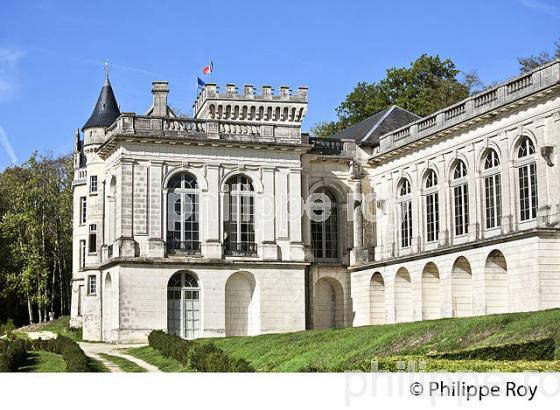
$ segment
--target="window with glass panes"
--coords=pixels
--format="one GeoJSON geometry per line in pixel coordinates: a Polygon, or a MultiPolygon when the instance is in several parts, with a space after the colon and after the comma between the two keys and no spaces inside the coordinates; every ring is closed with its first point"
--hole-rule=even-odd
{"type": "Polygon", "coordinates": [[[167,316],[168,334],[175,335],[182,338],[193,339],[200,336],[200,322],[201,318],[200,305],[200,288],[197,280],[193,274],[182,271],[174,274],[170,279],[168,283],[167,300],[168,298],[168,309],[167,316]]]}
{"type": "Polygon", "coordinates": [[[411,246],[412,234],[412,211],[411,188],[410,181],[404,177],[399,186],[400,217],[400,239],[401,247],[405,248],[411,246]]]}
{"type": "Polygon", "coordinates": [[[334,194],[327,190],[321,190],[316,192],[311,211],[311,226],[312,248],[315,259],[337,259],[339,254],[338,247],[338,203],[334,194]]]}
{"type": "MultiPolygon", "coordinates": [[[[519,198],[520,214],[521,221],[526,221],[536,218],[538,205],[537,186],[537,181],[536,162],[529,162],[521,165],[518,169],[519,198]]],[[[524,138],[519,145],[517,159],[524,161],[531,160],[535,153],[535,148],[533,142],[528,138],[524,138]]]]}
{"type": "Polygon", "coordinates": [[[224,243],[226,254],[233,255],[251,255],[256,254],[255,221],[255,200],[253,184],[250,178],[244,175],[236,175],[228,179],[226,184],[227,188],[226,200],[227,204],[226,215],[224,215],[224,228],[225,236],[224,243]]]}
{"type": "Polygon", "coordinates": [[[167,185],[168,212],[167,235],[167,246],[169,252],[180,252],[197,253],[200,249],[199,234],[200,236],[199,215],[199,188],[195,177],[188,173],[183,172],[174,175],[169,181],[167,185]]]}
{"type": "Polygon", "coordinates": [[[483,173],[484,179],[484,194],[485,224],[486,229],[496,228],[501,225],[501,215],[502,211],[501,196],[501,188],[500,161],[497,152],[493,149],[489,149],[486,154],[484,160],[484,169],[483,173]]]}
{"type": "Polygon", "coordinates": [[[425,186],[426,226],[426,238],[428,242],[433,242],[438,240],[439,234],[439,204],[438,183],[437,174],[432,170],[428,170],[425,181],[425,186]]]}
{"type": "Polygon", "coordinates": [[[467,169],[465,163],[461,160],[457,160],[453,170],[453,176],[452,185],[454,205],[454,230],[456,237],[468,233],[469,211],[468,183],[466,179],[467,175],[467,169]]]}

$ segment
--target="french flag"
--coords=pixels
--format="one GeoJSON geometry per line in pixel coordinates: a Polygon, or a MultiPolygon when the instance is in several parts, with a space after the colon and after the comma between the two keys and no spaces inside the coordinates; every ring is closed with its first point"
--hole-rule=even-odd
{"type": "Polygon", "coordinates": [[[213,72],[213,63],[214,62],[210,61],[209,65],[208,65],[203,68],[203,74],[209,74],[213,72]]]}

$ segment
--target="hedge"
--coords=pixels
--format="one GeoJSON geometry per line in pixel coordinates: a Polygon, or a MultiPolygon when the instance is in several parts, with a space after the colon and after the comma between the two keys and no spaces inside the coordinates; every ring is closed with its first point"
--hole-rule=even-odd
{"type": "Polygon", "coordinates": [[[4,340],[0,340],[0,372],[13,372],[17,371],[19,367],[23,365],[27,358],[28,354],[28,346],[26,341],[21,339],[9,340],[2,339],[4,340]]]}
{"type": "Polygon", "coordinates": [[[254,372],[253,368],[246,360],[231,357],[221,349],[211,343],[199,343],[192,341],[182,339],[174,335],[169,335],[164,332],[160,331],[152,331],[148,337],[149,345],[166,356],[177,360],[183,364],[201,372],[254,372]]]}
{"type": "Polygon", "coordinates": [[[36,350],[43,350],[62,355],[65,362],[66,362],[67,372],[89,372],[93,370],[90,367],[88,358],[78,344],[74,341],[66,336],[58,335],[58,338],[46,340],[38,339],[31,342],[32,347],[36,350]]]}
{"type": "Polygon", "coordinates": [[[490,346],[431,355],[430,357],[442,359],[455,360],[476,360],[474,359],[489,360],[507,361],[516,360],[553,360],[555,357],[555,350],[556,346],[554,338],[545,338],[537,340],[520,343],[490,346]]]}

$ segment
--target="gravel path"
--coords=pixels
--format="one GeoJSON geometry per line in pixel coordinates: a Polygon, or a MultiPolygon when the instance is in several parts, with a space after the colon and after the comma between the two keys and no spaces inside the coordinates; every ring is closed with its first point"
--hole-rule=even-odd
{"type": "Polygon", "coordinates": [[[145,345],[131,344],[132,345],[122,344],[117,345],[102,343],[95,343],[79,342],[80,346],[86,355],[100,361],[112,372],[122,372],[122,370],[116,365],[100,356],[99,353],[104,353],[124,358],[147,370],[147,372],[161,372],[158,368],[142,360],[127,354],[122,351],[134,347],[139,347],[145,345]]]}

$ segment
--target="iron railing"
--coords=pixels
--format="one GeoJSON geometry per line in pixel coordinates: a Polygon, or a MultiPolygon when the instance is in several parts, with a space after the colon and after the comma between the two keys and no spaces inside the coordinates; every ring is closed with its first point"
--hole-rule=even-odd
{"type": "Polygon", "coordinates": [[[200,254],[201,250],[201,246],[199,241],[189,240],[185,241],[173,240],[167,240],[167,252],[173,254],[198,255],[200,254]]]}
{"type": "Polygon", "coordinates": [[[257,247],[256,243],[250,242],[225,242],[224,245],[224,254],[227,256],[257,256],[257,247]]]}

